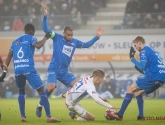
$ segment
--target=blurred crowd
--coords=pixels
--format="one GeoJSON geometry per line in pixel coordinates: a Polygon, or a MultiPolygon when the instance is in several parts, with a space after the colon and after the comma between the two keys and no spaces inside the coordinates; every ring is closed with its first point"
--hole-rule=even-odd
{"type": "Polygon", "coordinates": [[[53,28],[57,29],[61,29],[66,25],[71,25],[74,27],[72,28],[77,28],[81,25],[85,24],[89,17],[88,15],[95,14],[100,7],[105,7],[105,4],[106,0],[55,0],[6,0],[0,0],[0,9],[1,7],[0,16],[0,22],[1,22],[0,26],[0,30],[3,31],[11,31],[9,30],[15,31],[19,31],[23,30],[25,24],[28,23],[33,23],[35,26],[37,30],[41,30],[41,22],[42,18],[41,7],[41,3],[42,3],[47,7],[49,15],[49,23],[52,29],[53,28]]]}
{"type": "Polygon", "coordinates": [[[129,0],[129,1],[126,6],[125,13],[125,15],[123,19],[123,27],[126,29],[134,28],[132,29],[140,28],[165,28],[165,0],[129,0]]]}

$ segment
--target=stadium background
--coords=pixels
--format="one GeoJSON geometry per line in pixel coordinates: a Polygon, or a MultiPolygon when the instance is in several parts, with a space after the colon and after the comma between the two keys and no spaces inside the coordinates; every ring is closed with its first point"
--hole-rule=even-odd
{"type": "MultiPolygon", "coordinates": [[[[110,76],[112,82],[106,87],[112,87],[111,84],[115,84],[115,92],[113,93],[114,97],[123,97],[125,89],[140,75],[134,68],[134,66],[129,59],[129,50],[132,41],[136,36],[141,35],[146,39],[148,45],[154,48],[160,52],[164,61],[165,61],[165,17],[164,0],[47,0],[43,3],[48,7],[49,19],[49,27],[53,30],[59,33],[63,32],[62,30],[65,25],[71,25],[74,29],[74,37],[83,41],[86,41],[90,39],[94,36],[98,25],[102,25],[104,29],[104,33],[99,40],[89,49],[77,49],[74,55],[73,60],[70,66],[70,69],[78,78],[86,75],[90,75],[93,70],[98,68],[104,70],[106,74],[110,76]]],[[[40,39],[45,35],[41,28],[42,14],[40,7],[41,0],[11,0],[0,0],[0,23],[1,21],[0,30],[0,54],[5,61],[12,40],[23,34],[23,28],[26,23],[30,22],[35,25],[37,38],[40,39]]],[[[35,55],[35,65],[46,87],[46,72],[51,58],[52,48],[52,40],[49,40],[40,50],[36,50],[35,55]]],[[[8,98],[17,97],[17,89],[14,83],[13,65],[11,63],[5,82],[1,83],[0,92],[0,96],[8,98]]],[[[57,88],[52,97],[60,97],[67,89],[66,87],[59,83],[58,82],[57,88]]],[[[164,87],[162,87],[151,95],[146,95],[146,97],[158,97],[165,93],[164,87]]],[[[37,97],[38,95],[27,85],[27,97],[37,97]]],[[[107,93],[103,96],[111,98],[107,93]]],[[[101,88],[96,88],[102,93],[101,88]]],[[[138,56],[136,56],[137,60],[138,56]]]]}

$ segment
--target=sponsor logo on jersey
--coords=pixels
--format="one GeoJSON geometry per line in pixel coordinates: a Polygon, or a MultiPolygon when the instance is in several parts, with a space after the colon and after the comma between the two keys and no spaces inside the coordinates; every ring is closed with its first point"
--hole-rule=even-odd
{"type": "Polygon", "coordinates": [[[14,63],[18,63],[25,62],[29,62],[29,59],[20,59],[18,60],[14,60],[14,63]]]}
{"type": "Polygon", "coordinates": [[[22,44],[28,44],[28,41],[24,41],[22,42],[20,43],[22,44]]]}
{"type": "Polygon", "coordinates": [[[73,47],[64,45],[63,48],[62,52],[68,56],[70,57],[72,53],[73,47]]]}
{"type": "Polygon", "coordinates": [[[22,64],[24,65],[20,64],[22,65],[15,65],[15,69],[20,68],[30,67],[29,66],[29,65],[22,64]]]}

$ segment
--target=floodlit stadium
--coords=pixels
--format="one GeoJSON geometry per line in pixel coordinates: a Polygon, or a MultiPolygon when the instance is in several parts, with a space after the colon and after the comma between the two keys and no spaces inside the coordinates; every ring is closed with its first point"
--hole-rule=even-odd
{"type": "MultiPolygon", "coordinates": [[[[74,74],[77,79],[80,79],[88,75],[92,76],[92,72],[98,69],[104,71],[105,75],[103,83],[95,87],[100,96],[108,100],[111,105],[121,108],[123,100],[126,95],[127,88],[135,82],[136,82],[137,78],[144,75],[135,69],[135,65],[130,58],[130,50],[131,46],[136,47],[133,42],[137,36],[141,36],[146,40],[146,45],[160,53],[161,58],[159,67],[163,68],[165,61],[165,8],[164,10],[165,0],[0,0],[0,23],[0,55],[3,62],[5,62],[11,49],[12,42],[19,37],[24,35],[24,28],[27,23],[33,24],[35,28],[35,35],[38,41],[42,40],[45,36],[43,20],[44,17],[41,5],[43,5],[47,11],[47,20],[48,28],[52,30],[55,34],[51,33],[51,38],[47,40],[43,46],[39,49],[36,48],[34,54],[34,59],[35,67],[44,85],[44,89],[48,89],[48,83],[47,79],[48,75],[47,71],[53,55],[53,51],[60,48],[53,48],[57,34],[65,35],[64,28],[70,25],[73,29],[73,38],[85,43],[89,41],[99,34],[97,29],[100,25],[103,29],[103,32],[99,39],[89,47],[85,47],[81,46],[76,48],[68,68],[70,72],[74,74]]],[[[94,122],[90,121],[86,123],[72,120],[69,115],[69,111],[65,105],[65,99],[61,97],[68,89],[62,82],[62,80],[57,80],[56,84],[56,88],[51,94],[48,99],[50,104],[51,115],[62,121],[58,124],[66,125],[77,124],[94,124],[98,125],[107,124],[119,124],[120,121],[112,120],[106,120],[104,116],[105,110],[108,108],[98,105],[88,94],[80,103],[84,108],[95,116],[94,122]]],[[[14,67],[13,62],[16,63],[28,62],[30,60],[21,60],[19,57],[19,60],[11,60],[6,77],[0,83],[0,124],[8,125],[13,124],[17,125],[21,124],[19,106],[17,99],[19,95],[19,91],[16,84],[16,80],[14,70],[26,65],[18,65],[14,67]]],[[[163,124],[165,111],[161,109],[161,105],[163,106],[165,95],[165,87],[163,83],[156,91],[149,94],[143,94],[144,104],[144,115],[146,124],[163,124]]],[[[25,108],[27,120],[27,124],[46,124],[45,119],[45,111],[42,111],[42,117],[38,118],[35,114],[36,107],[40,99],[38,92],[31,87],[28,81],[26,81],[25,93],[26,101],[25,108]]],[[[136,102],[136,98],[133,98],[124,115],[122,122],[125,124],[143,124],[137,121],[138,111],[138,107],[136,102]]],[[[60,51],[71,58],[72,48],[64,46],[60,51]]],[[[136,50],[134,57],[136,60],[140,61],[141,57],[139,56],[140,52],[136,50]]],[[[65,61],[62,56],[58,59],[65,61]]],[[[161,69],[160,73],[165,73],[165,71],[161,69]]],[[[3,74],[3,70],[0,68],[0,73],[3,74]]],[[[21,48],[18,52],[22,53],[21,48]]],[[[59,69],[62,65],[58,65],[59,69]]],[[[56,57],[57,52],[54,56],[56,57]]]]}

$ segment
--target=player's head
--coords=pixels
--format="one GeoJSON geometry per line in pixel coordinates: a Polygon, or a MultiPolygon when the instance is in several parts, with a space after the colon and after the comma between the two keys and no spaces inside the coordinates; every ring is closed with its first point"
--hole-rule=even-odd
{"type": "Polygon", "coordinates": [[[30,35],[34,35],[35,31],[35,29],[34,25],[29,23],[30,24],[26,24],[24,28],[25,33],[30,35]]]}
{"type": "Polygon", "coordinates": [[[104,78],[105,74],[102,70],[95,70],[92,75],[94,84],[96,85],[100,85],[102,82],[104,78]]]}
{"type": "Polygon", "coordinates": [[[63,35],[64,35],[65,40],[69,42],[72,38],[73,36],[73,28],[70,26],[66,26],[64,29],[63,35]]]}
{"type": "Polygon", "coordinates": [[[141,36],[137,36],[133,41],[134,46],[136,49],[137,50],[140,52],[143,47],[144,47],[145,43],[145,39],[141,36]]]}

